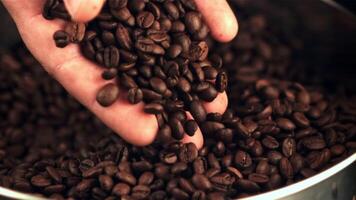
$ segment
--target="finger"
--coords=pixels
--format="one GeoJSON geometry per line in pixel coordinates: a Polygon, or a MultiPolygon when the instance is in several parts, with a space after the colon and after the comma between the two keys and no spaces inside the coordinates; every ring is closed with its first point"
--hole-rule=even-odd
{"type": "MultiPolygon", "coordinates": [[[[200,129],[198,128],[193,136],[188,136],[190,135],[185,134],[183,139],[182,140],[183,143],[194,143],[198,149],[201,149],[203,147],[204,141],[202,133],[200,129]]],[[[193,119],[192,115],[188,112],[186,112],[187,114],[188,119],[193,119]]]]}
{"type": "Polygon", "coordinates": [[[131,105],[124,99],[124,95],[120,95],[119,101],[107,108],[100,106],[96,101],[96,95],[100,88],[107,82],[100,77],[103,70],[82,56],[77,45],[70,45],[63,49],[57,48],[52,38],[55,31],[62,29],[63,22],[58,20],[52,21],[48,21],[43,18],[40,10],[34,10],[26,12],[26,14],[16,14],[22,11],[27,6],[34,6],[26,1],[22,6],[14,5],[16,1],[6,0],[5,4],[9,10],[14,16],[20,33],[27,46],[48,72],[54,76],[64,87],[71,94],[76,98],[84,105],[97,115],[101,120],[126,140],[131,143],[142,146],[151,143],[154,139],[158,129],[157,121],[154,115],[150,115],[143,113],[143,104],[131,105]]]}
{"type": "Polygon", "coordinates": [[[72,18],[72,20],[79,22],[86,22],[91,20],[98,15],[104,4],[105,0],[64,0],[64,2],[68,11],[72,18]]]}
{"type": "Polygon", "coordinates": [[[238,31],[238,24],[235,16],[233,12],[228,4],[226,0],[195,0],[197,7],[204,17],[209,27],[214,38],[222,42],[227,42],[233,39],[236,35],[238,31]]]}
{"type": "Polygon", "coordinates": [[[218,113],[223,114],[227,108],[228,104],[228,98],[226,92],[222,93],[219,93],[217,97],[211,102],[203,102],[203,104],[208,114],[209,113],[218,113]]]}

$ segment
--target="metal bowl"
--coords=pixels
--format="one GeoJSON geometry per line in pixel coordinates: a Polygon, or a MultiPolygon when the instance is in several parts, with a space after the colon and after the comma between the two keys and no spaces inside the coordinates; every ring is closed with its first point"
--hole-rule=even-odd
{"type": "MultiPolygon", "coordinates": [[[[260,0],[253,2],[257,10],[269,17],[273,24],[276,24],[287,31],[293,31],[306,43],[313,44],[312,47],[305,51],[306,61],[309,66],[318,66],[326,77],[340,82],[354,91],[356,90],[353,84],[356,73],[356,17],[341,6],[329,0],[260,0]],[[332,73],[327,74],[325,68],[333,68],[332,73]]],[[[243,200],[266,200],[273,199],[298,200],[302,199],[329,200],[356,200],[356,153],[355,153],[343,161],[328,169],[312,177],[294,184],[276,190],[246,198],[243,200]]],[[[4,49],[9,48],[20,41],[14,24],[0,4],[0,27],[7,27],[5,28],[0,28],[0,49],[4,49]]],[[[18,192],[0,187],[0,199],[42,200],[43,198],[18,192]]]]}

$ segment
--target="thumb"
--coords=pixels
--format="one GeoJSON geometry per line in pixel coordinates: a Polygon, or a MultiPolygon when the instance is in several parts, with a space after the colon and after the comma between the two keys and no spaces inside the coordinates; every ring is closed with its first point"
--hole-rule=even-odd
{"type": "Polygon", "coordinates": [[[86,22],[92,19],[98,15],[105,1],[106,0],[64,0],[64,2],[68,11],[72,18],[72,20],[79,22],[86,22]]]}

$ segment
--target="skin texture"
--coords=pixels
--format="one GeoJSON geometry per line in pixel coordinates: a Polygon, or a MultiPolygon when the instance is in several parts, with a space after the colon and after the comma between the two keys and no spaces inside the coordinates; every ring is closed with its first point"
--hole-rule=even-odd
{"type": "MultiPolygon", "coordinates": [[[[46,71],[62,84],[66,90],[101,119],[107,125],[124,139],[133,144],[141,146],[148,145],[155,139],[158,128],[158,124],[154,115],[149,115],[143,112],[143,103],[131,106],[126,99],[126,92],[121,91],[119,100],[109,107],[105,108],[99,105],[96,101],[96,94],[101,87],[109,82],[102,79],[101,76],[103,69],[85,58],[81,54],[78,45],[71,44],[63,49],[57,48],[53,40],[53,35],[55,31],[62,29],[65,23],[61,20],[46,21],[41,14],[45,0],[35,0],[18,2],[18,0],[3,0],[2,2],[11,14],[26,45],[32,53],[44,67],[46,71]]],[[[213,36],[222,41],[227,41],[232,39],[237,33],[237,25],[236,20],[233,15],[225,0],[195,0],[198,6],[212,31],[213,36]],[[213,7],[218,9],[210,11],[208,16],[208,9],[213,7]]],[[[65,3],[73,18],[78,21],[84,22],[93,19],[99,12],[105,0],[65,0],[65,3]]],[[[223,113],[226,109],[228,103],[226,93],[222,93],[211,103],[204,102],[204,105],[208,112],[218,112],[223,113]]],[[[185,136],[182,142],[192,142],[196,144],[199,149],[203,146],[203,136],[199,128],[193,137],[185,136]]]]}

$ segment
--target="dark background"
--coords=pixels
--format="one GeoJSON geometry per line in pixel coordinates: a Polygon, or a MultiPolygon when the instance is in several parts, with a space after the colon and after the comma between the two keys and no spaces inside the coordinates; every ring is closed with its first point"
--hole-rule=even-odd
{"type": "Polygon", "coordinates": [[[351,11],[355,14],[356,14],[356,0],[337,0],[335,1],[339,3],[351,11]]]}

